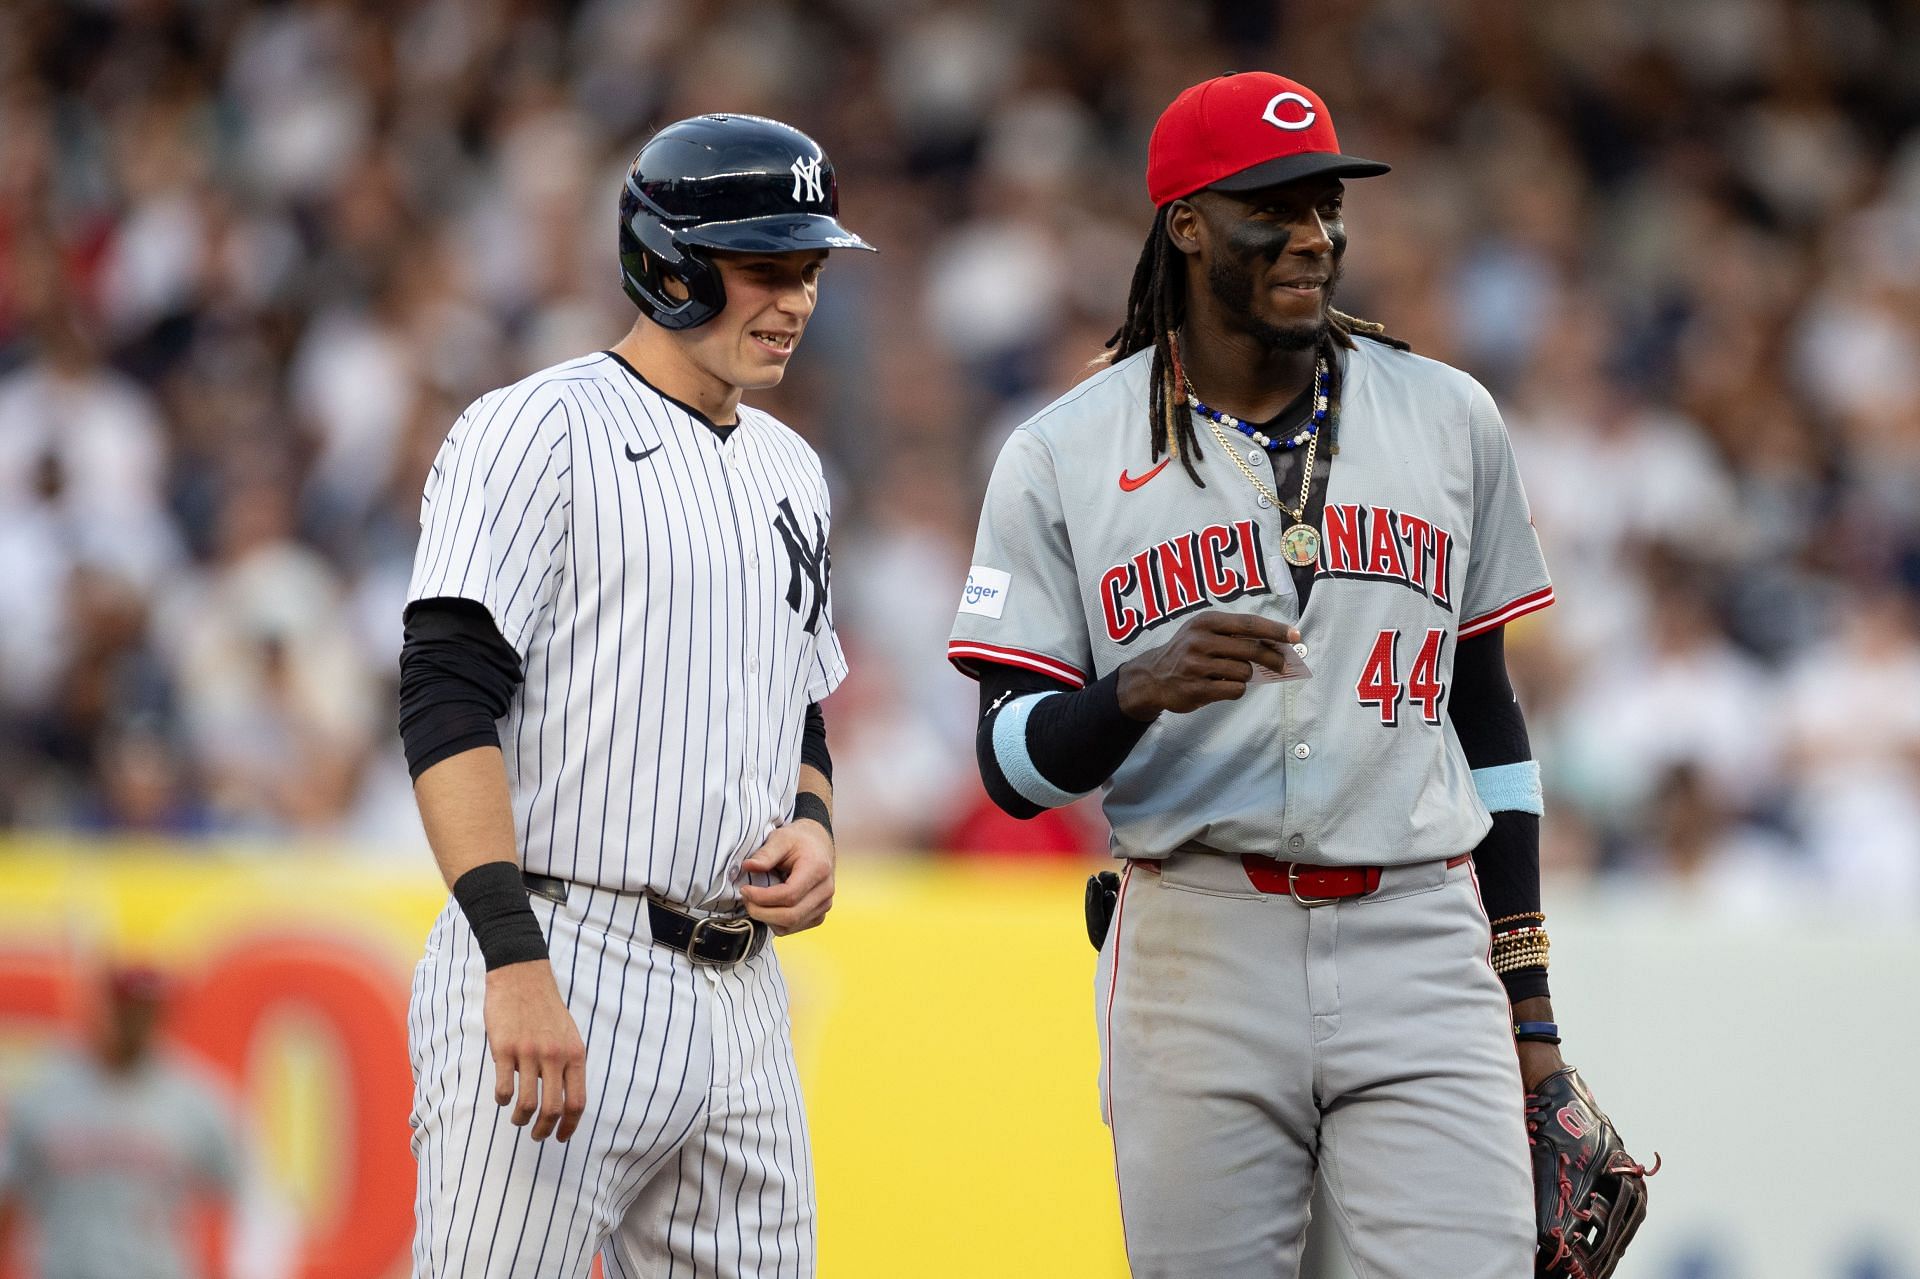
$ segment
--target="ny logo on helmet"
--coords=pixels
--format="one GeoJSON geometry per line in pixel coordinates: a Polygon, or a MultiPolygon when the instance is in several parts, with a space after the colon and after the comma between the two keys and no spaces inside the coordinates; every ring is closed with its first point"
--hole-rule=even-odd
{"type": "Polygon", "coordinates": [[[822,173],[822,160],[817,157],[799,157],[792,163],[791,170],[795,178],[791,198],[796,201],[819,202],[825,198],[825,188],[822,173]]]}

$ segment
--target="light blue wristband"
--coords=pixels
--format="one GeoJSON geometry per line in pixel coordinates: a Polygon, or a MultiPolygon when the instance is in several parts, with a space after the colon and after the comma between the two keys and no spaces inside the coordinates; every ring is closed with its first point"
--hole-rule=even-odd
{"type": "Polygon", "coordinates": [[[1537,761],[1528,760],[1520,762],[1472,770],[1472,778],[1481,801],[1490,813],[1509,811],[1543,815],[1544,800],[1540,769],[1537,761]]]}
{"type": "Polygon", "coordinates": [[[993,753],[1009,785],[1026,800],[1042,808],[1058,808],[1071,804],[1081,796],[1053,784],[1044,777],[1033,760],[1027,742],[1027,723],[1032,712],[1045,698],[1061,695],[1056,691],[1023,696],[1005,705],[998,714],[993,727],[993,753]]]}

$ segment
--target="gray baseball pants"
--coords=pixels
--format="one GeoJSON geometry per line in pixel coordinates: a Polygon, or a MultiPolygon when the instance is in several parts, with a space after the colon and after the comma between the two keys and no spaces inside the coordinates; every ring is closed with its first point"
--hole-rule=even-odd
{"type": "Polygon", "coordinates": [[[1183,852],[1158,863],[1131,862],[1096,974],[1103,1114],[1111,1127],[1128,1257],[1138,1279],[1295,1279],[1317,1174],[1359,1279],[1510,1279],[1531,1275],[1535,1227],[1521,1087],[1504,989],[1488,964],[1489,927],[1469,867],[1434,862],[1387,869],[1375,893],[1313,908],[1254,889],[1237,857],[1183,852]]]}

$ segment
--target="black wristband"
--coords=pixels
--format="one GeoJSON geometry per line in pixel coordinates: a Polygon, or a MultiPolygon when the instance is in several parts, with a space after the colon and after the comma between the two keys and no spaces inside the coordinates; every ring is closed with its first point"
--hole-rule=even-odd
{"type": "Polygon", "coordinates": [[[832,836],[832,827],[829,808],[825,800],[813,791],[801,791],[796,797],[793,817],[795,821],[805,819],[819,822],[832,836]]]}
{"type": "Polygon", "coordinates": [[[1499,975],[1511,1004],[1517,1004],[1533,998],[1550,997],[1550,991],[1547,968],[1538,966],[1513,970],[1499,975]]]}
{"type": "Polygon", "coordinates": [[[489,972],[505,965],[548,958],[548,947],[538,921],[529,903],[519,867],[512,862],[494,861],[481,864],[464,873],[453,885],[453,895],[467,919],[489,972]]]}

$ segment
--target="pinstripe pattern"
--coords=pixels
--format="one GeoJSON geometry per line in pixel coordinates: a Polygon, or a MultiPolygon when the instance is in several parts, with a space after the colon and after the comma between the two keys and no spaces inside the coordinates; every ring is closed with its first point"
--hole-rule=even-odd
{"type": "Polygon", "coordinates": [[[598,1250],[610,1275],[811,1276],[814,1266],[813,1184],[782,978],[772,950],[726,973],[696,967],[647,939],[643,893],[709,912],[738,913],[738,867],[792,811],[806,703],[823,699],[845,676],[822,565],[830,502],[817,458],[798,435],[745,405],[727,441],[604,352],[565,363],[481,398],[454,425],[427,480],[410,600],[452,596],[481,602],[522,659],[524,678],[500,727],[522,865],[574,883],[566,907],[535,899],[561,992],[587,1040],[589,1106],[571,1143],[531,1143],[492,1100],[493,1068],[484,1043],[484,969],[463,916],[451,904],[436,923],[414,980],[408,1030],[415,1082],[416,1276],[581,1276],[598,1250]]]}
{"type": "Polygon", "coordinates": [[[604,353],[569,362],[481,398],[454,426],[429,476],[410,599],[457,595],[484,604],[525,663],[525,680],[501,727],[525,867],[607,889],[642,890],[711,910],[737,910],[734,871],[789,812],[797,781],[804,706],[829,694],[847,670],[828,608],[815,636],[787,600],[792,560],[775,523],[784,499],[804,529],[827,526],[830,504],[818,460],[805,442],[771,417],[746,407],[727,443],[604,353]]]}
{"type": "Polygon", "coordinates": [[[589,1108],[571,1142],[532,1143],[492,1101],[493,1068],[484,1050],[484,969],[463,916],[451,903],[436,921],[413,983],[409,1041],[416,1080],[411,1145],[419,1165],[413,1274],[464,1279],[583,1275],[599,1250],[609,1275],[800,1278],[814,1273],[815,1235],[811,1155],[793,1058],[784,982],[772,949],[731,971],[696,968],[675,952],[650,945],[631,895],[577,890],[565,908],[534,898],[561,986],[586,1038],[589,1108]]]}

